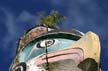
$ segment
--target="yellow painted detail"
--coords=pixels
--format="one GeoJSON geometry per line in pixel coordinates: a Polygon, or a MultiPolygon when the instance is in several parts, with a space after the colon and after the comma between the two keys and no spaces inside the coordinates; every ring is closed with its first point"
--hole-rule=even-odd
{"type": "Polygon", "coordinates": [[[83,49],[84,53],[84,59],[88,58],[92,58],[96,60],[95,61],[98,63],[100,63],[100,43],[99,38],[95,33],[91,32],[87,32],[86,34],[79,39],[76,43],[72,44],[69,48],[79,48],[83,49]]]}

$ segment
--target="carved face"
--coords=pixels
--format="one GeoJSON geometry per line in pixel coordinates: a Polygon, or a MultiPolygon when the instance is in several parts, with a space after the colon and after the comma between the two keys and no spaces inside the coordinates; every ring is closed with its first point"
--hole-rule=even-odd
{"type": "MultiPolygon", "coordinates": [[[[14,62],[10,70],[11,71],[80,71],[84,70],[87,71],[91,70],[93,71],[97,71],[98,65],[96,62],[98,62],[99,58],[99,52],[98,54],[99,49],[98,44],[94,45],[94,43],[99,42],[92,40],[92,39],[94,35],[93,33],[88,34],[84,36],[81,39],[81,37],[74,34],[60,32],[58,33],[54,33],[46,35],[43,35],[33,40],[24,46],[17,55],[15,61],[18,60],[18,64],[14,64],[16,63],[14,62]],[[96,48],[92,48],[96,46],[96,48]],[[91,43],[92,47],[90,45],[91,43]],[[89,65],[89,66],[86,65],[90,64],[89,65]],[[93,36],[90,35],[92,34],[93,36]],[[92,70],[93,69],[95,70],[92,70]]],[[[94,38],[97,39],[96,35],[94,38]]]]}
{"type": "MultiPolygon", "coordinates": [[[[39,70],[37,69],[41,69],[40,68],[45,70],[48,67],[44,65],[46,65],[46,61],[48,60],[49,65],[50,67],[54,67],[55,68],[55,67],[57,64],[59,68],[61,65],[64,69],[63,63],[61,63],[61,61],[65,61],[65,65],[68,61],[75,63],[74,65],[80,64],[78,63],[83,60],[83,51],[79,48],[70,48],[72,44],[73,44],[77,41],[75,40],[74,39],[78,39],[79,38],[75,38],[73,39],[71,35],[70,37],[70,34],[65,34],[61,36],[61,34],[56,35],[50,34],[52,35],[46,35],[45,37],[43,36],[36,39],[32,41],[28,44],[21,50],[17,56],[17,58],[19,62],[20,63],[25,62],[27,69],[27,71],[34,71],[34,68],[37,71],[39,70]],[[47,49],[47,59],[46,57],[46,47],[47,49]],[[66,36],[68,37],[63,37],[66,36]]],[[[21,67],[19,68],[24,68],[19,65],[17,65],[21,67]]],[[[52,71],[54,71],[52,70],[51,69],[54,69],[52,68],[49,69],[52,71]]],[[[56,71],[55,69],[53,70],[56,71]]],[[[57,70],[57,67],[56,68],[57,70]]]]}
{"type": "MultiPolygon", "coordinates": [[[[35,41],[27,45],[22,51],[19,55],[19,61],[22,62],[27,62],[27,63],[29,67],[31,63],[32,66],[42,66],[44,64],[45,69],[44,67],[45,70],[46,66],[45,67],[46,60],[46,54],[45,49],[47,44],[47,48],[48,54],[47,53],[48,58],[48,62],[51,63],[50,66],[51,66],[52,63],[52,66],[55,62],[58,64],[58,62],[64,60],[69,60],[67,59],[73,60],[77,63],[79,63],[83,58],[82,53],[83,55],[82,50],[78,49],[79,48],[75,49],[71,49],[69,47],[70,46],[74,43],[76,42],[73,40],[66,39],[60,38],[56,39],[58,38],[54,38],[52,39],[45,39],[40,41],[36,41],[35,43],[35,41]],[[70,49],[66,49],[68,48],[70,49]]],[[[32,71],[33,68],[31,67],[29,70],[32,71]]]]}

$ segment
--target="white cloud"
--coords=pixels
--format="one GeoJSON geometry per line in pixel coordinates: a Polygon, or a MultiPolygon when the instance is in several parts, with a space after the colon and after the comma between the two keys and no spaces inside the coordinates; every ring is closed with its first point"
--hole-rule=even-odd
{"type": "Polygon", "coordinates": [[[23,35],[25,27],[24,29],[24,25],[25,26],[28,26],[29,27],[33,25],[35,21],[36,17],[36,16],[33,15],[26,11],[23,11],[22,14],[21,12],[19,16],[17,16],[12,12],[6,9],[7,8],[0,7],[0,11],[4,12],[3,13],[4,18],[3,22],[3,26],[4,24],[6,26],[6,30],[2,32],[5,32],[6,34],[7,35],[3,36],[3,41],[2,39],[1,45],[4,47],[0,47],[0,49],[3,49],[4,51],[9,53],[8,56],[9,54],[9,58],[11,58],[15,55],[15,51],[17,46],[17,43],[16,43],[21,36],[23,35]],[[23,27],[21,27],[22,25],[23,27]],[[28,22],[30,23],[27,23],[28,22]],[[28,24],[25,24],[26,23],[28,24]]]}
{"type": "Polygon", "coordinates": [[[26,11],[24,11],[19,15],[17,20],[20,21],[26,22],[32,20],[36,18],[36,16],[34,15],[32,15],[28,12],[26,11]]]}

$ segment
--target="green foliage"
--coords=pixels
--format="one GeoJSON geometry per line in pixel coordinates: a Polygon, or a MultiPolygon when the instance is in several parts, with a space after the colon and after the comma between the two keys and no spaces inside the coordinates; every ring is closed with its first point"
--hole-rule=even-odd
{"type": "Polygon", "coordinates": [[[53,11],[55,10],[51,11],[51,13],[49,15],[45,16],[44,12],[39,12],[38,14],[40,17],[40,21],[39,25],[43,25],[47,27],[51,27],[56,28],[59,26],[56,26],[56,24],[63,21],[66,17],[58,13],[58,11],[53,11]]]}

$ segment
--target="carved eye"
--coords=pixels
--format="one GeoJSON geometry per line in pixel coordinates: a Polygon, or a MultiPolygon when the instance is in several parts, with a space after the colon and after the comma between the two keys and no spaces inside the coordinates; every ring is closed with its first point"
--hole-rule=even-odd
{"type": "Polygon", "coordinates": [[[23,67],[22,66],[18,66],[13,70],[16,71],[23,71],[23,67]]]}
{"type": "Polygon", "coordinates": [[[49,39],[42,41],[37,44],[37,48],[45,48],[46,46],[49,47],[53,45],[54,43],[55,45],[55,40],[53,39],[49,39]]]}
{"type": "Polygon", "coordinates": [[[21,63],[17,65],[12,71],[26,71],[26,64],[25,63],[21,63]]]}

